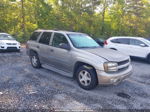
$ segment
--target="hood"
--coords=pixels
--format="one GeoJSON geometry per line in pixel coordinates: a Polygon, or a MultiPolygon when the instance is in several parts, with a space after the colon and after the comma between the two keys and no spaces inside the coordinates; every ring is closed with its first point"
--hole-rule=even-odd
{"type": "Polygon", "coordinates": [[[15,40],[0,40],[0,42],[7,43],[18,43],[16,44],[20,43],[15,40]]]}
{"type": "Polygon", "coordinates": [[[129,59],[129,56],[126,55],[118,51],[113,50],[105,48],[95,48],[93,49],[84,49],[85,51],[96,55],[101,57],[109,61],[120,62],[118,61],[123,61],[129,59]]]}

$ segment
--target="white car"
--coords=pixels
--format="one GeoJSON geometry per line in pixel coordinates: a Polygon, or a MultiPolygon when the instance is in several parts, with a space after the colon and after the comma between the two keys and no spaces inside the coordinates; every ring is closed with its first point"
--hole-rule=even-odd
{"type": "Polygon", "coordinates": [[[10,35],[6,33],[0,33],[0,51],[9,50],[10,51],[14,50],[12,51],[16,50],[14,51],[20,51],[20,43],[17,41],[10,35]]]}
{"type": "Polygon", "coordinates": [[[110,38],[104,42],[104,47],[107,48],[113,49],[116,50],[123,52],[123,53],[131,56],[136,57],[147,59],[147,60],[150,64],[150,41],[144,38],[140,37],[112,37],[110,38]]]}

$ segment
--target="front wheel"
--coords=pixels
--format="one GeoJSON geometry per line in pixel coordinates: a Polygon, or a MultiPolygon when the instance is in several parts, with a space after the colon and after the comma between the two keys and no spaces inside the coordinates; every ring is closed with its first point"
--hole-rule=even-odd
{"type": "Polygon", "coordinates": [[[39,58],[37,54],[35,53],[33,53],[30,57],[31,63],[34,68],[40,68],[41,66],[39,58]]]}
{"type": "Polygon", "coordinates": [[[147,58],[148,63],[150,63],[150,53],[147,58]]]}
{"type": "Polygon", "coordinates": [[[77,81],[80,87],[86,90],[90,90],[95,88],[96,87],[98,82],[97,77],[95,70],[91,67],[88,67],[85,65],[80,67],[79,68],[77,71],[77,75],[76,73],[77,77],[77,81]]]}

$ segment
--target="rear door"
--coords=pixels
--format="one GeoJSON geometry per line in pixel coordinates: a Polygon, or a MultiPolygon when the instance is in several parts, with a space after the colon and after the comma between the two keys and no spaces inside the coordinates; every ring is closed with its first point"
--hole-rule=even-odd
{"type": "Polygon", "coordinates": [[[48,64],[52,63],[50,61],[51,52],[50,51],[51,46],[48,44],[50,44],[50,40],[52,35],[52,32],[43,32],[43,33],[40,38],[39,41],[39,43],[37,47],[39,50],[39,55],[41,63],[50,63],[48,64]]]}
{"type": "Polygon", "coordinates": [[[129,39],[127,38],[119,38],[111,40],[112,43],[115,43],[113,44],[115,49],[125,54],[129,55],[130,54],[129,51],[130,53],[129,39]]]}

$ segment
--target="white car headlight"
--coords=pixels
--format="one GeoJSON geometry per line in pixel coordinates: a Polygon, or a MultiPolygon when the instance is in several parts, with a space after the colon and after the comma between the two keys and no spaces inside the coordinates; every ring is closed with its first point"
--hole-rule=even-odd
{"type": "Polygon", "coordinates": [[[104,64],[104,68],[105,72],[114,72],[118,71],[118,64],[114,62],[105,62],[104,64]]]}
{"type": "Polygon", "coordinates": [[[5,43],[1,42],[0,41],[0,45],[5,45],[5,43]]]}

